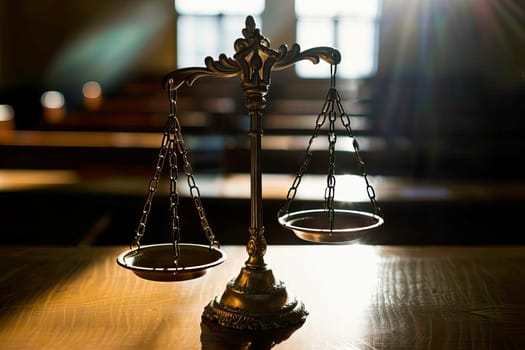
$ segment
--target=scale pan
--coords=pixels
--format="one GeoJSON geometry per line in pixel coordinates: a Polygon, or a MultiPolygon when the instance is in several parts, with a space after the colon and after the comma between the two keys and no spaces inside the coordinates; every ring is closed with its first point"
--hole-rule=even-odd
{"type": "Polygon", "coordinates": [[[206,245],[188,244],[179,244],[179,255],[178,268],[174,263],[173,243],[160,244],[143,246],[138,249],[131,249],[119,255],[116,262],[123,267],[131,270],[138,276],[147,280],[160,281],[179,281],[193,279],[201,276],[205,274],[207,269],[220,264],[226,259],[225,253],[220,249],[206,245]]]}
{"type": "Polygon", "coordinates": [[[305,210],[296,212],[292,212],[279,217],[279,223],[284,227],[293,231],[297,237],[303,240],[319,243],[348,243],[362,237],[367,230],[377,227],[383,224],[384,220],[379,216],[371,213],[360,211],[337,209],[334,210],[334,220],[332,229],[328,228],[327,210],[323,209],[315,209],[313,210],[305,210]]]}

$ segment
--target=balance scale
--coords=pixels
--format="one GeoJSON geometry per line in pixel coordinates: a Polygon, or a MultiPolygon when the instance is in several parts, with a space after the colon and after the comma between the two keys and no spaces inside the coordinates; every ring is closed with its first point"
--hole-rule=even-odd
{"type": "Polygon", "coordinates": [[[198,79],[210,76],[224,78],[239,77],[250,119],[250,179],[251,221],[249,229],[249,239],[246,245],[248,257],[238,276],[228,282],[223,293],[215,297],[205,308],[202,315],[202,320],[211,324],[238,330],[250,330],[259,331],[301,326],[308,314],[303,303],[287,292],[284,282],[277,280],[264,261],[267,245],[264,233],[262,206],[262,183],[261,160],[262,116],[267,102],[264,96],[269,92],[271,72],[288,68],[305,59],[317,64],[322,60],[331,65],[331,82],[311,137],[308,143],[303,161],[289,190],[284,204],[278,213],[278,221],[284,227],[293,231],[299,238],[310,242],[338,244],[351,242],[361,237],[368,231],[384,223],[373,186],[369,183],[365,164],[360,155],[358,143],[351,128],[350,117],[344,110],[335,83],[337,65],[341,59],[340,51],[329,47],[317,47],[302,51],[297,43],[289,49],[282,44],[277,51],[270,47],[270,41],[261,34],[252,16],[247,16],[243,36],[234,42],[235,55],[231,58],[222,53],[217,61],[210,57],[205,58],[205,67],[195,67],[179,69],[168,73],[162,81],[167,94],[170,108],[154,173],[148,185],[148,195],[130,249],[120,254],[117,259],[119,265],[132,271],[141,278],[157,281],[180,281],[196,278],[205,274],[207,270],[224,262],[226,258],[207,220],[177,116],[177,90],[185,85],[191,87],[198,79]],[[335,176],[335,147],[337,139],[335,124],[338,120],[342,123],[347,136],[351,138],[357,165],[361,173],[372,208],[370,212],[337,208],[334,199],[336,185],[335,176]],[[323,208],[294,211],[290,209],[312,157],[311,146],[322,130],[323,125],[328,125],[328,169],[323,208]],[[146,231],[147,221],[166,161],[168,162],[170,185],[169,198],[172,238],[170,243],[141,246],[140,241],[146,231]],[[180,220],[178,213],[179,198],[177,187],[179,158],[203,229],[209,245],[181,243],[180,220]]]}

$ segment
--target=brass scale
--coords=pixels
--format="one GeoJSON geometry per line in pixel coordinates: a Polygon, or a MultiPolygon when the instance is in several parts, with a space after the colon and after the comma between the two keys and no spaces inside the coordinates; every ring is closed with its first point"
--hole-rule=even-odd
{"type": "Polygon", "coordinates": [[[302,60],[309,60],[316,65],[322,59],[331,65],[331,84],[321,111],[318,115],[314,132],[308,144],[303,162],[288,192],[286,202],[277,215],[279,223],[292,231],[303,240],[321,243],[346,243],[360,238],[367,230],[380,226],[383,222],[381,211],[376,201],[374,190],[368,180],[365,164],[360,156],[358,143],[352,133],[349,114],[344,112],[339,94],[335,87],[336,68],[342,57],[338,50],[328,47],[316,47],[301,52],[299,44],[294,44],[290,50],[283,44],[276,50],[270,48],[270,43],[256,27],[253,17],[248,16],[242,33],[244,37],[234,41],[235,53],[233,59],[222,53],[217,61],[210,57],[205,58],[205,67],[195,67],[179,69],[169,73],[162,80],[168,95],[170,111],[164,132],[155,171],[148,188],[148,196],[130,249],[117,257],[118,264],[133,271],[138,277],[158,281],[177,281],[195,278],[204,274],[206,270],[223,262],[227,257],[219,246],[206,218],[176,113],[176,91],[185,84],[191,87],[198,78],[210,76],[226,78],[239,76],[245,96],[245,103],[250,119],[250,141],[251,223],[247,245],[248,258],[237,277],[228,282],[223,293],[215,297],[204,309],[202,319],[217,325],[239,330],[267,330],[297,326],[304,322],[308,313],[301,301],[288,294],[284,282],[276,280],[263,259],[267,248],[262,221],[262,183],[261,160],[262,117],[266,104],[265,96],[269,90],[271,72],[285,69],[302,60]],[[334,203],[335,183],[335,121],[341,120],[348,136],[352,139],[357,164],[365,181],[366,189],[373,210],[369,212],[336,208],[334,203]],[[310,148],[324,124],[328,124],[329,158],[325,203],[323,209],[289,211],[312,156],[310,148]],[[145,232],[148,217],[165,162],[169,162],[170,192],[169,196],[172,233],[172,243],[141,246],[139,241],[145,232]],[[179,219],[177,211],[179,200],[176,188],[178,175],[177,157],[182,157],[183,169],[209,245],[181,243],[179,219]]]}

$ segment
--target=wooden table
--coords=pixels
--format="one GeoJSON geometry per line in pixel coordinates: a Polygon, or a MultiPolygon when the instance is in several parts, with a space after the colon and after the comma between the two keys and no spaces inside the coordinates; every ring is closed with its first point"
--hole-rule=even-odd
{"type": "Polygon", "coordinates": [[[248,349],[246,343],[251,336],[267,342],[278,341],[277,349],[525,349],[525,247],[379,247],[358,245],[348,246],[305,246],[270,246],[266,258],[276,277],[286,282],[288,290],[304,302],[310,313],[304,325],[291,333],[275,332],[252,334],[201,325],[200,319],[203,308],[214,296],[222,291],[227,281],[237,275],[247,256],[243,246],[223,246],[229,259],[200,278],[182,282],[153,282],[140,279],[115,263],[115,258],[125,247],[0,247],[0,349],[248,349]]]}

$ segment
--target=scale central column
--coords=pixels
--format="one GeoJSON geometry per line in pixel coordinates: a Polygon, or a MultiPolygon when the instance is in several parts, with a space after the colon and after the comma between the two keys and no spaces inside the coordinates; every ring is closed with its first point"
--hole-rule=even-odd
{"type": "Polygon", "coordinates": [[[246,265],[254,269],[264,268],[265,265],[263,257],[266,251],[267,244],[264,235],[262,200],[262,172],[261,168],[262,138],[263,131],[262,128],[262,116],[265,105],[265,98],[261,95],[259,96],[247,96],[246,103],[249,112],[250,122],[250,155],[251,159],[250,163],[251,167],[250,172],[251,214],[250,239],[247,245],[247,250],[249,257],[246,265]]]}
{"type": "Polygon", "coordinates": [[[246,247],[249,256],[238,276],[228,282],[224,292],[212,300],[205,309],[202,316],[204,320],[215,322],[222,326],[239,329],[262,330],[295,326],[303,322],[308,314],[302,302],[288,295],[284,282],[275,279],[272,271],[268,269],[264,260],[267,244],[264,235],[262,200],[262,181],[261,160],[262,138],[262,116],[266,103],[265,96],[270,85],[270,73],[274,64],[280,56],[279,52],[270,49],[270,42],[261,35],[252,18],[248,16],[243,33],[246,39],[240,39],[235,42],[236,55],[234,57],[240,69],[241,86],[246,98],[246,105],[250,119],[251,191],[251,216],[250,237],[246,247]]]}

